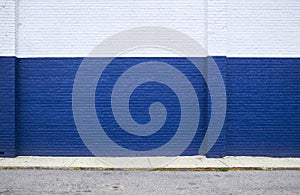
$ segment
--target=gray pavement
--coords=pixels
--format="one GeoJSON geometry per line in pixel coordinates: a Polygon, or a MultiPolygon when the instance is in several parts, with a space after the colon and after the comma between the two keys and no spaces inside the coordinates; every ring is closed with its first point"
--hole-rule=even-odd
{"type": "Polygon", "coordinates": [[[229,171],[225,172],[217,171],[110,171],[88,170],[49,170],[19,169],[15,170],[11,169],[0,170],[0,194],[95,194],[252,194],[300,194],[300,171],[295,170],[273,171],[229,171]]]}

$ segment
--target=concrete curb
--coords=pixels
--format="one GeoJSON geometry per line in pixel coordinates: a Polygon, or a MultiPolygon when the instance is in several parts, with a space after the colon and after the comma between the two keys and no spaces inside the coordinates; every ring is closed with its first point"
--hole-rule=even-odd
{"type": "Polygon", "coordinates": [[[196,171],[205,170],[217,170],[221,171],[234,170],[300,170],[300,158],[279,158],[257,157],[235,157],[213,158],[207,158],[202,156],[158,157],[42,157],[21,156],[14,158],[0,158],[0,169],[51,169],[74,170],[90,169],[101,170],[176,170],[192,170],[196,171]]]}

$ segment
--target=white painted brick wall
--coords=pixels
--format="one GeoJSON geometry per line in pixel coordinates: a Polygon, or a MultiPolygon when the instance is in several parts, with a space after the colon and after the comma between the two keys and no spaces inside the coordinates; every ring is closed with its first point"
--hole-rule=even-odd
{"type": "MultiPolygon", "coordinates": [[[[159,26],[172,28],[187,34],[196,40],[207,49],[210,55],[226,56],[279,56],[287,56],[291,57],[300,55],[300,1],[294,0],[256,0],[247,2],[242,0],[137,0],[71,0],[19,0],[17,4],[12,0],[0,0],[0,56],[16,55],[20,57],[49,56],[74,56],[78,57],[85,56],[100,42],[113,34],[130,28],[144,26],[159,26]],[[18,28],[16,37],[15,32],[16,25],[18,28]],[[14,24],[16,19],[19,24],[14,24]]],[[[175,55],[167,51],[151,49],[144,49],[125,54],[129,56],[170,56],[175,55]]]]}
{"type": "Polygon", "coordinates": [[[209,0],[207,6],[207,35],[208,49],[208,53],[211,55],[218,56],[222,56],[226,55],[226,24],[226,10],[227,0],[209,0]]]}
{"type": "Polygon", "coordinates": [[[16,13],[15,5],[15,1],[13,0],[0,0],[0,56],[14,56],[15,54],[15,11],[16,13]]]}
{"type": "MultiPolygon", "coordinates": [[[[206,40],[205,33],[205,1],[203,0],[140,0],[120,0],[116,1],[106,0],[99,1],[95,0],[81,1],[83,0],[62,0],[58,1],[52,0],[43,1],[31,0],[20,0],[19,22],[21,23],[20,29],[19,40],[20,45],[19,52],[19,56],[34,55],[39,55],[52,56],[53,54],[60,56],[85,56],[97,45],[106,38],[118,32],[135,27],[146,26],[156,26],[169,27],[186,33],[204,45],[206,40]]],[[[137,53],[137,55],[143,55],[143,53],[137,53]]]]}
{"type": "Polygon", "coordinates": [[[287,56],[291,57],[300,55],[300,0],[253,0],[249,1],[235,0],[230,0],[227,5],[227,56],[249,56],[253,57],[258,56],[287,56]]]}

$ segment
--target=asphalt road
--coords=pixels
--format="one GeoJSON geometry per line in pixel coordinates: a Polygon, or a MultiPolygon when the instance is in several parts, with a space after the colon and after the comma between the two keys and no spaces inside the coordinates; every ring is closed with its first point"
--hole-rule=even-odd
{"type": "Polygon", "coordinates": [[[0,194],[252,194],[300,194],[300,171],[230,171],[226,172],[214,171],[142,171],[123,171],[69,170],[0,170],[0,194]]]}

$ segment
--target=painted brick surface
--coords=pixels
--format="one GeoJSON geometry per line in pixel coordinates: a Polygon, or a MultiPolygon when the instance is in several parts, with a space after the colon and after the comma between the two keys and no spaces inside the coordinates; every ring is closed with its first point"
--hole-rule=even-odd
{"type": "MultiPolygon", "coordinates": [[[[218,138],[218,139],[212,148],[206,155],[208,157],[223,157],[227,155],[227,139],[228,119],[226,118],[224,123],[223,128],[218,138]]],[[[222,57],[218,56],[219,57],[214,57],[214,59],[217,64],[220,71],[222,75],[225,86],[226,90],[228,85],[227,74],[228,68],[227,59],[226,57],[222,57]]],[[[207,101],[208,105],[207,107],[208,109],[207,114],[207,118],[208,122],[209,122],[211,110],[210,111],[211,105],[211,101],[209,101],[209,96],[207,101]]],[[[228,101],[227,104],[228,106],[228,101]]]]}
{"type": "Polygon", "coordinates": [[[208,1],[207,2],[207,20],[206,18],[207,28],[206,34],[207,40],[207,50],[209,55],[214,56],[225,56],[227,52],[227,28],[228,28],[226,23],[227,17],[227,0],[210,0],[208,1]]]}
{"type": "MultiPolygon", "coordinates": [[[[72,107],[72,90],[76,73],[84,57],[103,40],[120,31],[141,26],[156,26],[172,28],[186,34],[201,44],[215,60],[224,80],[227,94],[227,111],[225,123],[216,143],[206,155],[210,157],[220,157],[228,155],[300,157],[300,85],[300,39],[298,35],[300,30],[300,3],[296,1],[270,0],[245,2],[240,0],[229,1],[225,0],[175,0],[167,1],[161,0],[139,1],[130,0],[122,1],[68,1],[0,0],[0,57],[0,90],[0,152],[5,152],[1,156],[29,155],[56,156],[92,156],[93,154],[85,145],[76,128],[72,107]]],[[[110,109],[110,96],[114,81],[126,70],[136,63],[151,60],[167,63],[176,68],[186,76],[196,91],[201,111],[199,126],[195,135],[181,155],[197,155],[211,116],[211,101],[210,93],[200,73],[183,58],[177,54],[164,49],[151,47],[124,52],[105,72],[101,78],[104,84],[98,86],[95,101],[97,115],[106,130],[107,135],[122,147],[132,150],[148,150],[169,141],[178,125],[180,113],[178,98],[170,88],[153,82],[141,85],[134,92],[129,102],[132,116],[136,122],[144,124],[150,120],[147,110],[152,102],[159,101],[168,107],[167,133],[144,139],[123,133],[113,119],[110,109]]],[[[191,139],[184,135],[182,141],[191,139]]]]}
{"type": "Polygon", "coordinates": [[[46,155],[54,156],[58,155],[67,156],[90,155],[90,152],[84,147],[78,134],[73,120],[72,109],[72,86],[76,71],[82,59],[78,58],[63,59],[40,58],[30,58],[26,59],[18,59],[17,85],[19,86],[17,111],[19,143],[18,144],[18,155],[46,155]]]}
{"type": "Polygon", "coordinates": [[[16,11],[15,0],[1,0],[0,3],[0,56],[15,56],[15,49],[16,49],[15,45],[16,39],[15,41],[16,25],[15,23],[16,15],[15,16],[16,11]]]}
{"type": "Polygon", "coordinates": [[[0,57],[0,157],[12,157],[16,155],[16,142],[15,121],[15,65],[16,57],[0,57]]]}
{"type": "MultiPolygon", "coordinates": [[[[18,99],[18,113],[19,155],[45,155],[58,156],[56,155],[79,156],[92,155],[86,148],[82,142],[77,132],[72,113],[72,91],[75,74],[83,58],[24,58],[19,60],[19,64],[17,84],[21,87],[18,99]]],[[[192,67],[186,59],[182,58],[116,58],[110,67],[99,82],[95,98],[99,121],[103,126],[107,126],[108,131],[115,131],[118,127],[114,125],[114,117],[109,115],[110,107],[105,98],[105,93],[109,99],[112,92],[109,92],[115,81],[123,71],[135,64],[151,60],[156,60],[171,64],[185,72],[197,90],[201,105],[201,119],[199,123],[199,129],[194,137],[190,138],[181,137],[184,139],[191,139],[191,144],[183,154],[188,155],[197,155],[207,124],[207,118],[205,114],[207,109],[207,91],[205,83],[198,75],[196,69],[192,67]],[[109,77],[107,80],[107,73],[109,77]]],[[[163,133],[156,138],[147,139],[152,142],[167,142],[168,136],[172,136],[178,124],[180,115],[180,105],[176,105],[176,101],[172,91],[167,92],[165,88],[161,86],[157,89],[152,89],[151,85],[146,85],[144,89],[142,88],[132,97],[131,104],[132,115],[136,117],[139,122],[147,121],[147,114],[144,109],[135,109],[142,108],[145,103],[146,111],[149,106],[145,99],[147,93],[150,101],[158,100],[167,105],[170,113],[168,123],[167,133],[163,133]]],[[[122,140],[119,144],[124,146],[133,150],[149,150],[149,144],[138,144],[148,141],[128,134],[121,137],[114,133],[110,133],[113,138],[122,140]]]]}
{"type": "MultiPolygon", "coordinates": [[[[84,57],[100,42],[114,34],[131,28],[143,26],[160,26],[175,29],[187,34],[199,42],[206,48],[206,13],[205,0],[171,0],[167,1],[163,0],[148,0],[134,1],[136,0],[118,1],[102,0],[101,2],[94,0],[85,1],[77,0],[72,1],[66,0],[61,1],[51,0],[44,1],[26,0],[21,0],[19,4],[19,56],[27,57],[34,56],[49,56],[56,57],[63,56],[68,57],[72,56],[77,57],[84,57]]],[[[152,56],[154,55],[163,57],[171,54],[164,50],[157,50],[153,49],[137,51],[133,55],[137,57],[148,55],[152,56]]]]}
{"type": "MultiPolygon", "coordinates": [[[[230,155],[273,156],[299,156],[299,111],[299,63],[299,59],[273,58],[231,58],[227,59],[218,57],[216,61],[227,81],[228,109],[225,124],[218,141],[208,155],[212,157],[230,155]],[[226,70],[224,60],[228,62],[226,70]]],[[[48,58],[36,59],[20,59],[19,63],[22,67],[19,71],[18,82],[21,87],[19,101],[20,149],[20,155],[68,155],[73,156],[90,155],[79,137],[73,120],[71,104],[72,83],[78,66],[82,58],[60,58],[56,59],[48,58]],[[36,68],[44,64],[43,68],[36,68]]],[[[189,155],[196,155],[203,131],[199,131],[198,135],[184,154],[189,155]]],[[[133,58],[122,58],[117,61],[120,65],[131,61],[138,62],[133,58]]],[[[181,63],[180,57],[166,60],[181,63]]],[[[205,123],[209,119],[209,115],[201,121],[205,123]]],[[[207,108],[209,113],[209,103],[207,108]]]]}
{"type": "Polygon", "coordinates": [[[299,58],[228,58],[227,89],[228,93],[227,134],[227,155],[272,156],[299,156],[300,146],[299,142],[300,138],[300,93],[299,89],[300,77],[299,58]]]}
{"type": "Polygon", "coordinates": [[[284,0],[280,1],[271,0],[257,1],[248,1],[248,2],[237,0],[228,1],[227,8],[227,55],[233,57],[241,56],[242,57],[281,57],[299,57],[300,49],[299,24],[300,26],[300,2],[291,0],[287,1],[284,0]]]}

